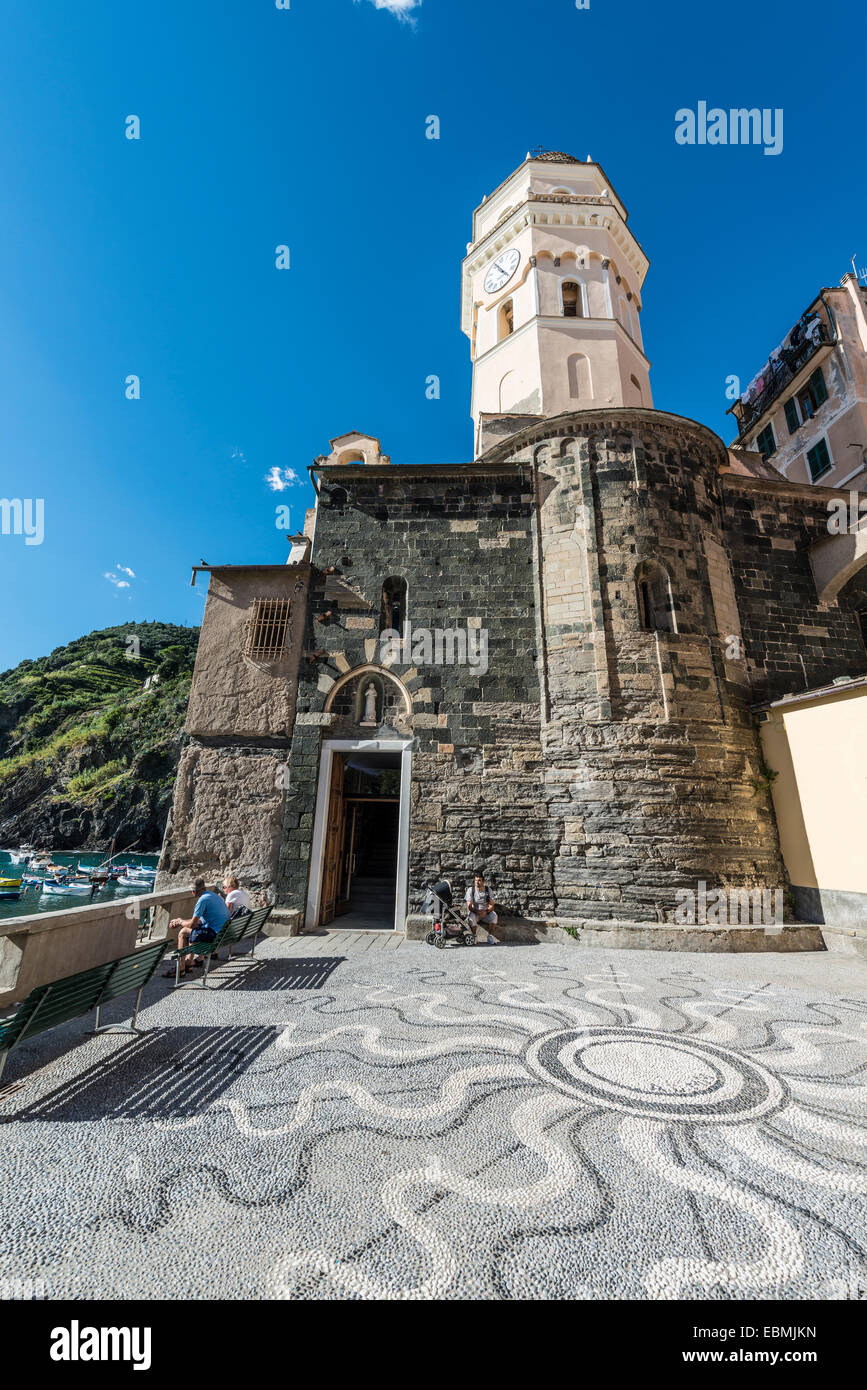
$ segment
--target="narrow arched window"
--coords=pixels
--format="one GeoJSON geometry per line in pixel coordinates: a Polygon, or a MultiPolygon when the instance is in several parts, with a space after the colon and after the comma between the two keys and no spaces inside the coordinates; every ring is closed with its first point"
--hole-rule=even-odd
{"type": "Polygon", "coordinates": [[[573,281],[565,281],[562,286],[563,317],[583,317],[583,303],[580,285],[573,281]]]}
{"type": "Polygon", "coordinates": [[[587,401],[593,398],[590,361],[585,354],[573,354],[568,358],[567,363],[569,394],[572,399],[587,401]]]}
{"type": "Polygon", "coordinates": [[[514,312],[513,301],[510,299],[500,307],[498,319],[499,323],[499,339],[501,340],[510,335],[514,332],[514,312]]]}
{"type": "Polygon", "coordinates": [[[640,627],[648,631],[667,631],[673,633],[677,631],[676,619],[669,575],[665,569],[655,561],[643,561],[636,570],[636,588],[640,627]]]}
{"type": "Polygon", "coordinates": [[[641,386],[635,375],[634,374],[630,376],[630,383],[637,397],[637,402],[639,405],[643,404],[643,400],[641,386]]]}
{"type": "Polygon", "coordinates": [[[382,590],[379,633],[392,631],[402,635],[406,618],[407,592],[407,584],[404,579],[393,576],[385,579],[382,590]]]}

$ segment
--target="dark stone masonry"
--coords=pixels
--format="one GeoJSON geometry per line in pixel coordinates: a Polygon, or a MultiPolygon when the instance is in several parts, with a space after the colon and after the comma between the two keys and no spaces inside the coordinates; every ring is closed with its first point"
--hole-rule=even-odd
{"type": "Polygon", "coordinates": [[[345,871],[347,829],[328,827],[329,803],[320,807],[320,844],[315,834],[325,742],[409,747],[410,778],[405,851],[406,911],[417,911],[426,885],[444,876],[463,886],[475,866],[483,865],[504,911],[533,919],[671,921],[678,889],[703,879],[710,887],[781,886],[785,881],[752,711],[758,703],[865,671],[865,647],[855,603],[818,604],[809,547],[827,533],[828,490],[736,474],[718,437],[693,422],[647,408],[575,412],[512,430],[472,465],[415,467],[360,463],[321,465],[312,552],[292,565],[214,570],[190,711],[209,709],[209,724],[193,716],[162,868],[167,877],[232,866],[279,904],[303,912],[322,898],[311,878],[345,871]],[[233,697],[209,702],[201,686],[221,680],[208,663],[210,624],[221,648],[249,632],[251,606],[264,593],[291,601],[286,651],[271,663],[233,653],[253,673],[233,697]],[[400,630],[431,635],[431,647],[386,648],[396,594],[400,630]]]}

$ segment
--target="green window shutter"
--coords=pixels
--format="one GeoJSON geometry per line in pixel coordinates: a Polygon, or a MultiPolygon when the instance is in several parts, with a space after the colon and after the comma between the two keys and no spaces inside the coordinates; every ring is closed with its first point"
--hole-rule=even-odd
{"type": "Polygon", "coordinates": [[[759,434],[756,441],[758,449],[765,459],[775,452],[776,446],[775,438],[772,426],[768,425],[759,434]]]}
{"type": "Polygon", "coordinates": [[[828,395],[823,373],[821,368],[817,368],[811,376],[809,380],[809,384],[816,407],[827,401],[828,395]]]}
{"type": "Polygon", "coordinates": [[[788,429],[790,434],[794,434],[800,425],[800,421],[795,400],[792,398],[785,402],[785,413],[788,429]]]}
{"type": "Polygon", "coordinates": [[[807,459],[812,481],[816,481],[820,477],[831,470],[832,465],[826,441],[823,439],[818,442],[816,446],[807,452],[807,459]]]}

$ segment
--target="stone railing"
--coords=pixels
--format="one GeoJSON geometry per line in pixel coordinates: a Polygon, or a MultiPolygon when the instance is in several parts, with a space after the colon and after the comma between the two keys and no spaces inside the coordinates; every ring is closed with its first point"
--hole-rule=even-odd
{"type": "Polygon", "coordinates": [[[87,906],[0,920],[0,1010],[24,999],[33,988],[104,963],[134,951],[143,934],[142,917],[147,914],[149,921],[144,931],[149,941],[164,938],[168,933],[168,922],[175,917],[190,917],[194,905],[190,888],[176,888],[87,906]]]}

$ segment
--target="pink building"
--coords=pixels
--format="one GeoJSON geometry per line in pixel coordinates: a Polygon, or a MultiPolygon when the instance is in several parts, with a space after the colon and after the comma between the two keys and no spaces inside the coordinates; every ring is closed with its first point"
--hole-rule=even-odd
{"type": "Polygon", "coordinates": [[[757,452],[792,483],[818,482],[827,487],[867,490],[867,291],[853,273],[846,274],[838,288],[823,288],[731,408],[738,425],[738,436],[731,446],[757,452]]]}

